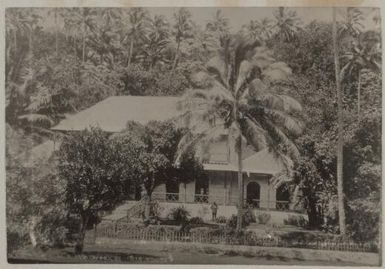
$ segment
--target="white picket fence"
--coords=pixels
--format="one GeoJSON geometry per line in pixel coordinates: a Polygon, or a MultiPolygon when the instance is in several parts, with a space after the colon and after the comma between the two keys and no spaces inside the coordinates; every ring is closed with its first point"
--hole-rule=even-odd
{"type": "Polygon", "coordinates": [[[358,252],[373,252],[377,251],[377,247],[373,244],[369,243],[357,243],[349,241],[329,240],[306,241],[302,240],[283,240],[277,237],[270,238],[264,237],[250,236],[249,234],[241,236],[228,235],[224,233],[211,234],[199,232],[200,233],[163,230],[151,230],[144,228],[135,228],[121,224],[111,224],[97,227],[95,232],[93,233],[95,237],[104,237],[134,240],[155,241],[178,242],[201,243],[235,245],[259,246],[274,247],[300,248],[324,250],[358,252]]]}

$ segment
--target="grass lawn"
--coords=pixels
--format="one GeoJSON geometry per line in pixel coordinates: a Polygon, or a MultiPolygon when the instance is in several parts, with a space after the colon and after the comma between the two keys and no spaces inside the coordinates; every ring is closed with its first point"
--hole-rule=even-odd
{"type": "Polygon", "coordinates": [[[112,263],[143,264],[243,264],[266,265],[332,265],[337,266],[360,265],[355,263],[334,261],[318,261],[295,258],[291,259],[277,255],[271,255],[268,251],[264,251],[259,254],[248,252],[244,252],[229,250],[221,250],[215,247],[199,247],[192,245],[183,247],[163,242],[155,244],[151,242],[139,242],[131,241],[131,242],[104,244],[86,245],[83,254],[79,255],[74,255],[73,248],[49,249],[45,251],[28,247],[17,251],[14,256],[9,258],[9,263],[112,263]]]}

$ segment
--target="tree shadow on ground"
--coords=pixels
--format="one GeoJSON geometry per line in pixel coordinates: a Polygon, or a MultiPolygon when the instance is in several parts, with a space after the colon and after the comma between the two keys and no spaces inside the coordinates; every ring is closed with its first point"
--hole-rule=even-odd
{"type": "Polygon", "coordinates": [[[115,263],[122,262],[127,263],[127,262],[131,263],[140,262],[148,262],[161,259],[162,257],[157,256],[153,255],[144,254],[130,253],[117,252],[95,251],[85,251],[80,254],[76,254],[70,251],[66,251],[66,255],[73,258],[83,260],[88,263],[91,262],[99,263],[100,262],[111,262],[115,263]]]}

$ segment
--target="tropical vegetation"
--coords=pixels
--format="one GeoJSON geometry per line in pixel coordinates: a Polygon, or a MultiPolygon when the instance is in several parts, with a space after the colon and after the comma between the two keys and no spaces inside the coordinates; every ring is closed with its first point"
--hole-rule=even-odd
{"type": "MultiPolygon", "coordinates": [[[[58,244],[67,240],[72,227],[69,223],[74,214],[83,221],[80,231],[93,222],[97,212],[114,207],[134,187],[143,183],[150,198],[155,185],[171,176],[178,180],[182,169],[193,169],[200,176],[200,164],[189,150],[227,133],[241,161],[243,146],[252,146],[257,150],[266,146],[287,165],[287,175],[293,178],[288,187],[297,204],[305,207],[309,220],[308,227],[333,233],[339,233],[358,241],[379,241],[381,198],[381,50],[378,9],[364,8],[336,8],[336,21],[330,8],[330,20],[304,22],[293,8],[277,8],[264,18],[255,18],[238,29],[231,28],[232,22],[222,11],[213,9],[212,18],[203,24],[193,20],[192,8],[178,8],[172,16],[167,17],[145,8],[7,8],[5,16],[5,47],[7,232],[9,252],[24,244],[58,244]],[[89,107],[112,95],[127,95],[180,96],[188,129],[178,130],[159,124],[136,126],[134,132],[125,131],[109,138],[98,129],[62,137],[60,155],[36,157],[36,146],[50,147],[49,141],[58,141],[58,134],[49,129],[70,114],[89,107]],[[364,24],[364,16],[373,18],[371,28],[364,24]],[[90,154],[101,158],[86,158],[90,154]]],[[[239,195],[238,229],[242,227],[243,198],[239,195]]],[[[239,185],[242,186],[242,168],[239,164],[239,185]]],[[[79,251],[84,235],[79,234],[79,251]]]]}

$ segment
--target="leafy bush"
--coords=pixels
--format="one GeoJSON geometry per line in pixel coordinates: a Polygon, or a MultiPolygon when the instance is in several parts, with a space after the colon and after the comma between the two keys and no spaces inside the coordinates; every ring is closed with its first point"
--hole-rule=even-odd
{"type": "MultiPolygon", "coordinates": [[[[242,218],[243,218],[242,224],[242,228],[243,228],[247,226],[251,223],[256,222],[256,219],[254,214],[251,209],[248,209],[244,211],[243,214],[242,218]]],[[[226,226],[228,226],[230,228],[235,229],[237,225],[237,215],[232,215],[228,221],[226,222],[226,226]]]]}
{"type": "Polygon", "coordinates": [[[246,226],[250,224],[250,223],[254,223],[256,222],[256,218],[252,210],[252,209],[249,208],[247,209],[243,212],[243,221],[246,225],[246,226]]]}
{"type": "Polygon", "coordinates": [[[284,224],[287,225],[291,225],[299,227],[307,227],[308,225],[308,221],[301,215],[289,215],[287,219],[284,220],[284,224]]]}
{"type": "Polygon", "coordinates": [[[149,232],[158,233],[166,233],[166,234],[175,232],[179,231],[179,228],[175,226],[157,225],[150,225],[144,228],[141,228],[141,230],[144,230],[149,232]]]}
{"type": "Polygon", "coordinates": [[[379,203],[376,207],[369,202],[364,202],[362,203],[352,203],[348,208],[347,212],[349,217],[348,219],[350,223],[347,225],[348,231],[351,236],[355,241],[362,242],[374,242],[378,244],[380,239],[380,209],[381,207],[379,203]]]}
{"type": "Polygon", "coordinates": [[[204,222],[202,218],[200,217],[194,217],[189,220],[189,224],[203,224],[204,222]]]}
{"type": "Polygon", "coordinates": [[[235,229],[237,225],[237,216],[235,215],[233,215],[227,220],[226,225],[226,226],[232,229],[235,229]]]}
{"type": "Polygon", "coordinates": [[[181,207],[173,208],[170,213],[170,217],[179,224],[185,224],[188,222],[188,218],[190,215],[190,214],[183,206],[179,206],[181,207]]]}
{"type": "Polygon", "coordinates": [[[23,233],[23,232],[16,229],[12,229],[11,231],[11,227],[7,227],[7,251],[8,255],[12,254],[13,252],[22,247],[28,243],[28,237],[26,233],[23,233]]]}
{"type": "Polygon", "coordinates": [[[216,218],[216,222],[219,223],[226,223],[227,222],[227,218],[223,216],[220,216],[216,218]]]}
{"type": "Polygon", "coordinates": [[[271,215],[267,213],[262,213],[263,214],[259,214],[257,217],[258,219],[258,223],[261,224],[266,224],[270,221],[271,217],[271,215]]]}
{"type": "Polygon", "coordinates": [[[208,227],[197,227],[195,228],[191,228],[190,232],[194,234],[202,234],[206,235],[210,233],[212,230],[208,227]]]}
{"type": "Polygon", "coordinates": [[[151,206],[150,215],[155,218],[158,219],[159,219],[164,209],[164,208],[160,206],[159,202],[156,200],[152,202],[151,206]]]}

